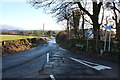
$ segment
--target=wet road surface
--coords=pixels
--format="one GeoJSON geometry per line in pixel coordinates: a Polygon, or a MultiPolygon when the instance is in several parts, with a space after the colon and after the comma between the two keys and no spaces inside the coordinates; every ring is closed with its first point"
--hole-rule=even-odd
{"type": "Polygon", "coordinates": [[[29,79],[33,78],[38,79],[57,80],[69,79],[68,80],[75,78],[79,79],[88,78],[107,78],[114,79],[118,78],[118,64],[116,63],[111,62],[88,57],[82,56],[78,54],[73,54],[75,53],[66,50],[60,47],[59,46],[55,41],[55,38],[53,38],[53,39],[37,47],[30,50],[29,50],[15,54],[8,56],[3,57],[2,60],[2,67],[3,72],[2,75],[3,79],[7,78],[11,79],[10,78],[14,79],[15,78],[25,78],[29,79]]]}

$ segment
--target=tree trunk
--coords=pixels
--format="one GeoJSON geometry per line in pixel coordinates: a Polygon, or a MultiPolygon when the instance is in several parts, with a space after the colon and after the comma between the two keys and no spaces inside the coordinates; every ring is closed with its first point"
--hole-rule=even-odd
{"type": "MultiPolygon", "coordinates": [[[[115,25],[116,25],[116,37],[118,42],[118,46],[120,46],[120,18],[119,21],[117,22],[117,20],[119,17],[117,17],[117,14],[115,9],[115,3],[113,2],[113,6],[114,6],[113,10],[115,15],[115,19],[114,20],[115,20],[115,25]]],[[[119,16],[119,15],[118,16],[119,16]]],[[[119,48],[120,48],[120,47],[119,48]]]]}
{"type": "Polygon", "coordinates": [[[84,39],[85,35],[84,26],[84,15],[82,15],[82,21],[83,19],[82,26],[82,30],[83,32],[82,31],[83,37],[84,39]]]}
{"type": "Polygon", "coordinates": [[[98,5],[97,2],[98,1],[92,1],[93,5],[93,15],[92,15],[84,8],[82,6],[80,2],[77,2],[78,5],[80,9],[86,13],[91,19],[93,23],[94,36],[95,44],[94,43],[95,47],[95,50],[97,50],[97,45],[99,37],[100,38],[99,34],[100,28],[100,24],[98,23],[98,19],[100,18],[98,18],[100,10],[102,3],[101,1],[98,5]]]}
{"type": "Polygon", "coordinates": [[[68,37],[70,40],[70,35],[69,24],[69,20],[67,20],[67,29],[68,37]]]}
{"type": "Polygon", "coordinates": [[[94,48],[97,52],[98,48],[98,42],[99,36],[100,26],[99,28],[100,25],[98,23],[98,19],[99,18],[95,17],[93,19],[92,17],[93,25],[93,31],[95,43],[94,46],[94,48]]]}
{"type": "Polygon", "coordinates": [[[73,16],[73,21],[74,33],[77,38],[78,35],[79,23],[80,18],[80,14],[79,10],[76,10],[72,12],[73,16]]]}
{"type": "Polygon", "coordinates": [[[116,36],[118,43],[118,49],[120,52],[120,18],[116,24],[116,36]]]}
{"type": "Polygon", "coordinates": [[[67,20],[67,32],[69,35],[69,20],[67,20]]]}
{"type": "Polygon", "coordinates": [[[119,50],[120,48],[120,19],[118,23],[116,23],[116,37],[118,42],[119,50]]]}

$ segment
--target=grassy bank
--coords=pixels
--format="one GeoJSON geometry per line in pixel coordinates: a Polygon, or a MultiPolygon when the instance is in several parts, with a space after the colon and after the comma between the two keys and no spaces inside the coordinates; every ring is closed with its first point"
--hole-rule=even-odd
{"type": "Polygon", "coordinates": [[[46,37],[36,36],[30,36],[18,35],[0,35],[0,41],[15,40],[28,38],[44,38],[46,37]]]}
{"type": "Polygon", "coordinates": [[[19,39],[15,40],[4,41],[0,42],[0,46],[1,44],[0,49],[1,47],[0,51],[2,54],[0,54],[2,56],[6,56],[12,54],[14,54],[18,52],[24,51],[28,49],[30,49],[39,45],[51,39],[51,37],[45,37],[47,38],[43,37],[45,38],[33,38],[21,39],[17,40],[19,39]]]}

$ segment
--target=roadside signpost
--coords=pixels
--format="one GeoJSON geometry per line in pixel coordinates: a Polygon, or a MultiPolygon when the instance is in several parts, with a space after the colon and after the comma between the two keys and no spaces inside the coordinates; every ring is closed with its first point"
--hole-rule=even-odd
{"type": "Polygon", "coordinates": [[[110,47],[111,39],[111,26],[105,26],[105,36],[104,47],[104,51],[106,51],[106,46],[107,36],[107,34],[108,36],[107,31],[109,31],[109,42],[108,47],[108,51],[110,51],[110,47]]]}
{"type": "Polygon", "coordinates": [[[89,43],[88,40],[93,33],[89,32],[90,30],[89,28],[88,31],[86,33],[86,39],[87,37],[86,44],[86,51],[88,51],[88,47],[89,43]]]}

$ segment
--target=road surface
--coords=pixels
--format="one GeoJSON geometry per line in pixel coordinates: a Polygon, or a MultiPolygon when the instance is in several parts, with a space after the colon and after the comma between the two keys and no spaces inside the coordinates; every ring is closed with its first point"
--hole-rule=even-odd
{"type": "Polygon", "coordinates": [[[34,48],[18,53],[3,57],[2,60],[2,76],[3,80],[10,79],[28,79],[49,80],[67,80],[65,79],[72,80],[73,78],[78,79],[96,79],[94,80],[100,79],[104,79],[106,80],[108,77],[108,80],[114,79],[112,80],[114,80],[118,78],[118,64],[113,62],[107,61],[89,57],[81,56],[80,54],[76,54],[60,47],[55,41],[55,38],[54,38],[49,41],[34,48]]]}

